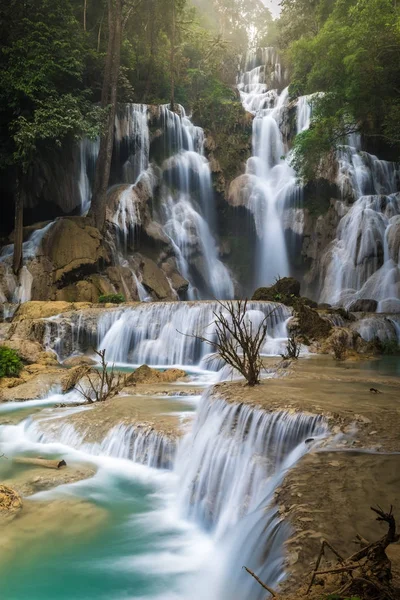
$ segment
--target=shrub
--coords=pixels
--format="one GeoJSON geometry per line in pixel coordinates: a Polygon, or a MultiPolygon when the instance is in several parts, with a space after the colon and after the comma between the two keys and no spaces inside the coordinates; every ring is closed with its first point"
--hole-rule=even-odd
{"type": "Polygon", "coordinates": [[[99,303],[108,303],[117,304],[124,303],[125,301],[125,297],[121,294],[109,294],[105,295],[100,295],[98,299],[99,303]]]}
{"type": "Polygon", "coordinates": [[[301,349],[301,345],[298,340],[295,332],[291,332],[291,334],[288,340],[284,353],[281,353],[281,357],[285,360],[293,359],[297,360],[300,354],[301,349]]]}
{"type": "Polygon", "coordinates": [[[5,346],[0,346],[0,378],[5,377],[17,376],[21,370],[23,366],[22,362],[17,352],[14,350],[5,346]]]}
{"type": "Polygon", "coordinates": [[[392,340],[379,341],[378,343],[378,347],[381,354],[388,355],[399,355],[400,353],[400,346],[397,341],[398,340],[390,339],[392,340]]]}

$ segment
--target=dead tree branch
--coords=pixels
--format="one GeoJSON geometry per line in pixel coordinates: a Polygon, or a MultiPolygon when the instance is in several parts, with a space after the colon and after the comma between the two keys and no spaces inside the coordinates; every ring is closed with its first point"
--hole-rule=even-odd
{"type": "Polygon", "coordinates": [[[88,385],[84,387],[81,383],[74,387],[85,399],[87,403],[102,402],[116,395],[125,386],[126,376],[120,373],[114,372],[114,363],[110,370],[105,358],[106,350],[94,351],[99,356],[101,361],[99,370],[94,368],[90,369],[86,375],[88,385]]]}
{"type": "Polygon", "coordinates": [[[213,312],[215,328],[214,336],[209,338],[194,334],[183,334],[203,342],[213,347],[218,355],[230,366],[244,376],[249,386],[254,386],[260,382],[260,374],[263,367],[261,353],[267,334],[268,320],[275,310],[274,308],[268,313],[257,327],[253,326],[253,321],[247,316],[247,308],[248,302],[247,300],[229,301],[225,302],[217,301],[221,308],[213,312]]]}
{"type": "Polygon", "coordinates": [[[270,593],[272,597],[277,598],[277,593],[271,588],[261,581],[255,573],[245,566],[243,568],[257,581],[260,585],[270,593]]]}
{"type": "Polygon", "coordinates": [[[377,514],[377,521],[386,523],[388,527],[386,534],[375,542],[370,543],[358,534],[356,542],[362,545],[360,549],[345,560],[340,555],[327,541],[323,541],[306,594],[309,593],[317,575],[338,574],[347,574],[350,579],[334,593],[341,595],[345,593],[357,596],[376,598],[376,592],[379,591],[379,600],[395,600],[395,592],[391,584],[392,575],[391,570],[391,563],[385,552],[386,548],[391,544],[399,541],[400,536],[396,531],[396,523],[393,513],[392,505],[389,512],[384,512],[382,508],[378,506],[370,509],[377,514]],[[321,560],[326,546],[337,556],[341,565],[327,569],[319,570],[321,560]]]}

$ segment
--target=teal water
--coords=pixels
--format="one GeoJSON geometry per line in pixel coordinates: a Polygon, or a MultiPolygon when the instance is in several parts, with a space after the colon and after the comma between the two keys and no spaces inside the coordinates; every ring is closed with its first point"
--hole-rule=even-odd
{"type": "MultiPolygon", "coordinates": [[[[2,597],[8,600],[114,600],[148,598],[161,599],[188,598],[187,588],[191,575],[198,570],[210,547],[210,539],[193,524],[182,519],[177,508],[177,478],[173,472],[153,469],[128,460],[105,456],[92,456],[64,445],[41,443],[32,431],[28,419],[20,423],[0,425],[0,441],[2,450],[9,458],[0,464],[0,473],[3,478],[19,474],[23,468],[12,464],[12,454],[21,453],[51,457],[59,455],[65,457],[67,464],[92,463],[98,470],[93,477],[77,483],[63,485],[52,490],[34,495],[32,499],[49,502],[60,500],[83,500],[101,515],[93,529],[76,534],[75,512],[71,512],[72,534],[68,536],[68,521],[62,520],[62,527],[67,528],[57,536],[57,512],[51,511],[49,517],[52,521],[51,532],[47,533],[46,519],[37,522],[37,538],[31,551],[32,539],[28,537],[24,546],[24,522],[20,528],[16,520],[10,527],[17,527],[22,543],[17,548],[18,572],[15,571],[15,557],[11,564],[4,555],[0,568],[2,587],[2,597]]],[[[193,405],[182,403],[182,410],[193,410],[193,405]]],[[[32,403],[31,410],[37,410],[37,405],[32,403]]],[[[27,407],[20,415],[26,416],[27,407]]]]}

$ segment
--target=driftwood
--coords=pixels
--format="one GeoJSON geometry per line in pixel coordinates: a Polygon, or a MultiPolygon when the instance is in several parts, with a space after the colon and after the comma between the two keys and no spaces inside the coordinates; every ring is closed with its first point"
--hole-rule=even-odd
{"type": "MultiPolygon", "coordinates": [[[[330,593],[329,597],[341,599],[352,597],[362,598],[364,600],[399,600],[398,593],[391,584],[392,575],[391,570],[391,563],[385,552],[386,548],[391,544],[399,541],[400,536],[396,531],[396,523],[393,514],[393,506],[387,514],[378,505],[377,509],[371,506],[371,510],[377,514],[377,520],[388,524],[388,531],[383,537],[376,541],[371,543],[360,535],[356,535],[355,543],[359,545],[360,549],[345,560],[340,554],[327,540],[323,540],[310,581],[306,591],[299,590],[299,600],[308,596],[318,576],[332,575],[337,577],[340,588],[330,593]],[[320,570],[320,563],[327,550],[335,555],[338,565],[320,570]]],[[[247,567],[242,567],[274,598],[284,600],[285,594],[280,595],[274,590],[259,579],[257,575],[247,567]]],[[[336,579],[332,579],[334,585],[336,579]]]]}
{"type": "Polygon", "coordinates": [[[45,468],[54,469],[59,469],[68,465],[63,459],[56,459],[54,460],[50,459],[25,457],[19,457],[14,459],[14,462],[20,464],[40,466],[45,468]]]}
{"type": "Polygon", "coordinates": [[[272,597],[277,598],[277,593],[271,588],[261,581],[255,573],[245,566],[243,568],[260,584],[263,588],[267,590],[272,597]]]}
{"type": "Polygon", "coordinates": [[[400,535],[396,533],[396,524],[393,512],[393,506],[387,514],[378,506],[377,508],[371,507],[372,511],[376,513],[378,521],[387,523],[388,527],[387,533],[377,541],[370,543],[359,535],[357,535],[355,542],[361,546],[359,550],[345,560],[338,553],[325,539],[322,543],[321,548],[306,594],[309,593],[318,575],[335,574],[347,574],[349,578],[335,593],[339,596],[344,594],[358,596],[365,598],[374,598],[381,600],[395,600],[395,593],[391,585],[392,574],[391,569],[391,563],[385,552],[386,548],[391,544],[399,541],[400,535]],[[339,560],[340,566],[324,570],[319,570],[321,560],[324,555],[325,548],[329,548],[339,560]]]}

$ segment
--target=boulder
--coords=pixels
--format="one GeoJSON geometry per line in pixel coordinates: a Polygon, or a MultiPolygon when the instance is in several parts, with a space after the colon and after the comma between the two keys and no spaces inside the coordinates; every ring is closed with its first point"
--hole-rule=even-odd
{"type": "Polygon", "coordinates": [[[400,260],[400,215],[395,215],[390,221],[390,226],[387,230],[387,239],[389,254],[390,258],[397,264],[400,260]]]}
{"type": "Polygon", "coordinates": [[[376,312],[378,306],[378,302],[373,299],[358,299],[351,304],[348,309],[351,312],[376,312]]]}
{"type": "Polygon", "coordinates": [[[20,496],[16,491],[9,487],[5,485],[0,485],[0,512],[16,512],[22,508],[22,500],[20,496]]]}
{"type": "Polygon", "coordinates": [[[84,280],[81,280],[68,286],[56,291],[56,300],[64,300],[68,302],[78,302],[97,303],[100,295],[105,294],[111,294],[115,293],[115,289],[108,279],[100,275],[94,274],[84,280]]]}
{"type": "Polygon", "coordinates": [[[128,375],[125,380],[125,386],[135,385],[139,383],[162,383],[173,382],[186,376],[186,372],[180,369],[168,369],[164,371],[159,371],[150,367],[147,365],[143,365],[134,372],[128,375]]]}
{"type": "Polygon", "coordinates": [[[1,345],[5,346],[14,350],[18,353],[22,360],[29,364],[38,363],[41,356],[44,351],[43,347],[40,343],[24,339],[16,338],[15,339],[7,340],[3,341],[1,345]]]}
{"type": "Polygon", "coordinates": [[[295,279],[291,277],[285,277],[276,281],[274,285],[267,287],[258,288],[254,293],[252,300],[261,301],[273,301],[286,303],[285,300],[290,301],[300,296],[300,283],[295,279]]]}
{"type": "Polygon", "coordinates": [[[93,366],[93,365],[97,364],[95,360],[94,359],[84,355],[80,356],[74,356],[70,357],[63,361],[63,366],[71,368],[74,367],[85,365],[93,366]]]}
{"type": "Polygon", "coordinates": [[[233,180],[229,186],[228,195],[227,199],[230,204],[235,207],[242,206],[248,206],[250,198],[252,194],[258,183],[258,179],[255,175],[249,174],[243,174],[233,180]]]}
{"type": "Polygon", "coordinates": [[[322,318],[316,310],[306,305],[299,305],[296,310],[296,315],[298,330],[300,334],[304,336],[309,340],[321,340],[327,338],[332,330],[332,326],[326,319],[322,318]]]}
{"type": "Polygon", "coordinates": [[[161,300],[170,300],[175,298],[173,292],[165,274],[162,269],[157,266],[155,262],[148,258],[143,258],[141,265],[142,273],[142,283],[147,290],[154,293],[157,298],[161,300]]]}
{"type": "Polygon", "coordinates": [[[43,255],[48,258],[52,265],[53,269],[53,282],[59,282],[67,275],[81,268],[93,268],[102,261],[109,262],[109,258],[103,244],[103,239],[98,229],[89,225],[86,219],[81,217],[71,217],[58,219],[42,240],[43,255]]]}
{"type": "Polygon", "coordinates": [[[162,263],[161,267],[164,272],[169,280],[174,290],[178,293],[182,293],[188,290],[189,283],[178,271],[176,261],[174,258],[171,257],[162,263]]]}

